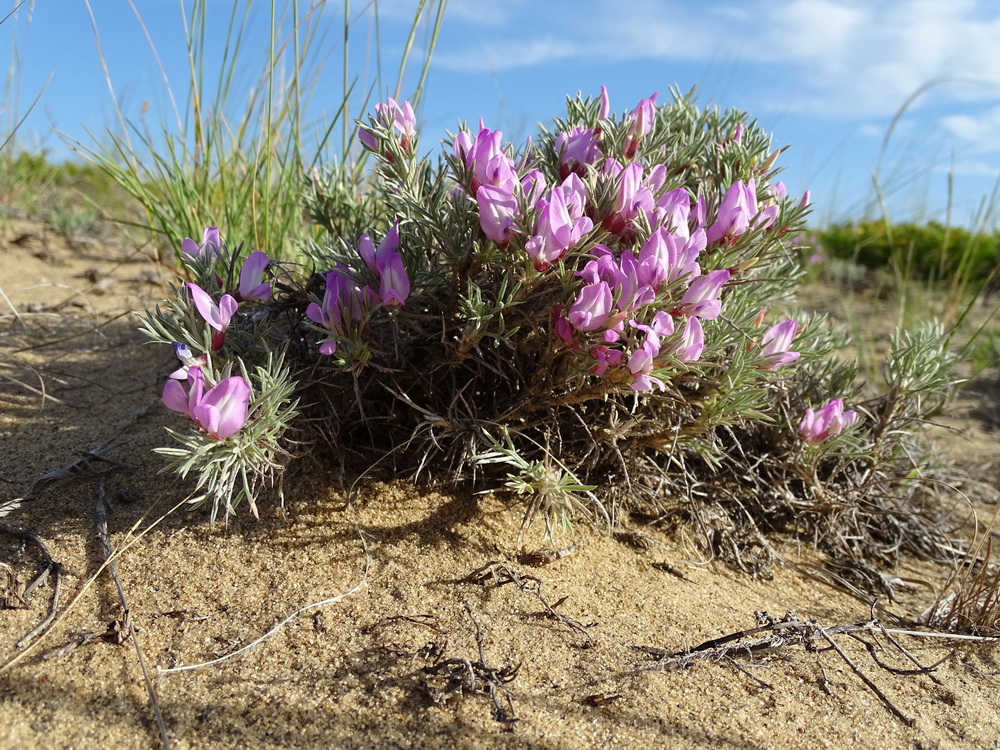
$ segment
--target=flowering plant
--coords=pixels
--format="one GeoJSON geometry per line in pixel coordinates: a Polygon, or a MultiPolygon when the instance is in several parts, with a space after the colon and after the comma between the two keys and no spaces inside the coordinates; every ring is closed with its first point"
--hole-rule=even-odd
{"type": "MultiPolygon", "coordinates": [[[[312,268],[302,275],[273,267],[262,252],[228,252],[217,230],[207,230],[202,243],[184,242],[189,280],[168,309],[146,316],[145,329],[154,340],[183,344],[189,392],[177,381],[164,390],[164,404],[191,417],[198,427],[171,454],[182,473],[197,468],[206,496],[232,513],[241,498],[253,504],[262,487],[279,472],[283,435],[301,409],[300,442],[332,447],[341,454],[434,480],[474,484],[530,496],[527,520],[539,513],[548,524],[582,516],[614,526],[629,513],[697,515],[710,548],[755,570],[765,568],[770,549],[763,532],[823,521],[807,514],[769,513],[774,494],[806,506],[830,491],[863,506],[858,475],[892,477],[901,470],[900,431],[883,429],[889,402],[873,401],[844,412],[844,400],[857,396],[856,369],[829,356],[838,343],[823,319],[788,309],[803,270],[800,238],[809,195],[792,200],[776,174],[780,149],[740,112],[699,111],[686,95],[658,105],[655,93],[623,116],[612,116],[608,92],[598,98],[569,100],[567,116],[517,150],[496,130],[462,128],[448,139],[438,164],[420,155],[415,115],[408,103],[386,102],[359,129],[359,141],[377,164],[366,191],[346,190],[343,170],[309,176],[304,213],[329,232],[327,242],[306,248],[312,268]],[[700,486],[720,487],[714,511],[705,514],[700,486]],[[739,551],[752,543],[765,551],[758,566],[739,551]],[[750,501],[734,488],[748,480],[763,497],[750,501]],[[230,460],[228,474],[211,468],[209,456],[230,460]]],[[[936,379],[920,388],[944,394],[948,383],[936,379]]],[[[925,365],[915,359],[902,369],[911,375],[925,365]]],[[[883,514],[870,512],[869,537],[883,514]]]]}

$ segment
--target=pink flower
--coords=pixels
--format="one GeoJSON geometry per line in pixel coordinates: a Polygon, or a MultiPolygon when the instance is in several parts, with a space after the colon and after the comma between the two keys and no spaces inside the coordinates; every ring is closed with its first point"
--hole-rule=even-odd
{"type": "Polygon", "coordinates": [[[593,331],[602,328],[608,321],[612,308],[613,303],[611,289],[607,283],[602,281],[595,284],[588,284],[582,288],[576,300],[569,309],[567,316],[569,322],[577,331],[593,331]]]}
{"type": "Polygon", "coordinates": [[[379,274],[380,285],[379,290],[379,296],[382,304],[392,307],[402,306],[410,294],[410,281],[405,269],[401,255],[397,252],[392,252],[380,267],[379,274]]]}
{"type": "Polygon", "coordinates": [[[652,96],[641,100],[630,114],[632,122],[627,135],[624,150],[625,158],[631,158],[636,152],[638,145],[642,138],[652,130],[656,115],[655,104],[658,92],[654,92],[652,96]]]}
{"type": "Polygon", "coordinates": [[[597,140],[595,130],[588,128],[577,127],[560,134],[555,143],[555,149],[558,156],[560,168],[560,178],[565,179],[571,172],[582,176],[586,174],[585,166],[593,163],[603,155],[597,140]]]}
{"type": "Polygon", "coordinates": [[[264,271],[271,262],[265,253],[258,251],[253,251],[244,263],[240,273],[238,291],[235,297],[238,302],[254,299],[264,301],[270,300],[272,292],[271,287],[268,283],[262,283],[264,271]]]}
{"type": "Polygon", "coordinates": [[[453,153],[457,159],[467,166],[468,163],[468,157],[474,146],[474,142],[470,133],[466,131],[460,131],[455,137],[452,146],[453,153]]]}
{"type": "Polygon", "coordinates": [[[613,234],[622,234],[631,227],[633,220],[637,218],[640,212],[647,214],[652,212],[654,204],[652,193],[643,183],[643,168],[641,164],[633,162],[621,170],[618,175],[619,179],[618,188],[612,213],[602,220],[602,227],[613,234]]]}
{"type": "Polygon", "coordinates": [[[766,186],[768,195],[766,199],[760,203],[760,210],[753,224],[754,228],[767,228],[771,226],[778,216],[782,202],[786,200],[787,196],[787,189],[783,182],[779,181],[771,185],[766,186]]]}
{"type": "Polygon", "coordinates": [[[204,229],[202,242],[200,245],[190,238],[183,238],[181,245],[181,250],[182,254],[201,259],[212,259],[219,256],[221,251],[222,245],[219,231],[217,227],[213,226],[209,226],[204,229]]]}
{"type": "Polygon", "coordinates": [[[212,350],[217,351],[223,347],[226,332],[233,316],[238,308],[238,304],[235,298],[228,294],[223,294],[217,305],[210,295],[194,283],[188,283],[187,286],[195,306],[199,313],[214,330],[212,337],[212,350]]]}
{"type": "Polygon", "coordinates": [[[618,349],[612,349],[604,344],[593,347],[592,354],[595,360],[595,364],[589,369],[589,374],[599,376],[604,375],[610,367],[616,367],[621,364],[625,353],[618,349]]]}
{"type": "Polygon", "coordinates": [[[727,190],[719,209],[716,220],[707,231],[707,240],[709,244],[722,240],[732,243],[748,230],[752,219],[758,214],[758,207],[755,181],[751,178],[745,182],[737,181],[727,190]]]}
{"type": "Polygon", "coordinates": [[[184,388],[178,380],[167,380],[162,393],[162,401],[167,408],[186,414],[205,432],[218,440],[223,440],[234,434],[246,424],[251,389],[248,382],[241,376],[227,377],[203,393],[203,375],[200,367],[193,366],[188,373],[189,392],[185,392],[184,388]]]}
{"type": "Polygon", "coordinates": [[[691,213],[691,199],[686,189],[682,188],[677,188],[666,192],[657,201],[653,213],[658,225],[667,229],[673,235],[686,238],[690,236],[689,220],[691,213]]]}
{"type": "Polygon", "coordinates": [[[398,231],[398,219],[387,233],[385,238],[376,249],[372,240],[368,234],[361,235],[358,245],[358,252],[362,259],[371,271],[378,274],[380,265],[384,264],[389,256],[398,250],[400,243],[398,231]]]}
{"type": "Polygon", "coordinates": [[[665,383],[651,374],[655,366],[655,359],[659,354],[661,345],[659,336],[652,327],[631,322],[631,326],[642,331],[646,334],[645,342],[630,355],[627,365],[630,372],[633,376],[632,389],[638,391],[651,391],[654,385],[661,391],[665,390],[665,383]]]}
{"type": "Polygon", "coordinates": [[[400,243],[397,220],[390,229],[382,243],[376,249],[370,236],[366,234],[359,239],[358,250],[360,256],[380,282],[379,294],[382,304],[390,306],[398,306],[404,303],[410,292],[410,282],[398,250],[400,243]]]}
{"type": "Polygon", "coordinates": [[[337,350],[337,339],[348,335],[347,322],[360,322],[369,308],[378,297],[369,287],[362,287],[349,277],[347,267],[339,266],[326,275],[326,290],[321,304],[311,303],[307,306],[306,315],[310,320],[324,328],[332,334],[330,338],[320,343],[319,350],[322,355],[331,355],[337,350]]]}
{"type": "Polygon", "coordinates": [[[763,347],[761,354],[765,362],[758,366],[762,369],[776,370],[781,365],[788,364],[800,358],[800,352],[790,351],[790,347],[797,331],[798,323],[793,318],[788,318],[771,327],[764,335],[761,342],[763,347]]]}
{"type": "Polygon", "coordinates": [[[700,359],[704,346],[704,336],[702,324],[697,317],[688,317],[687,321],[680,341],[673,347],[672,352],[683,362],[694,362],[700,359]]]}
{"type": "Polygon", "coordinates": [[[665,284],[671,284],[680,280],[691,280],[701,275],[701,269],[696,259],[704,247],[697,242],[687,242],[669,233],[666,228],[662,227],[652,233],[639,251],[638,260],[646,283],[658,291],[665,284]]]}
{"type": "Polygon", "coordinates": [[[525,201],[528,206],[534,207],[543,196],[546,188],[546,180],[543,174],[537,169],[532,169],[523,176],[520,182],[525,201]]]}
{"type": "MultiPolygon", "coordinates": [[[[416,118],[410,102],[404,101],[401,106],[391,97],[384,103],[375,104],[375,121],[384,128],[391,128],[400,133],[401,137],[400,144],[403,152],[408,155],[412,139],[415,135],[416,118]]],[[[379,151],[379,144],[375,134],[364,128],[360,128],[358,132],[358,138],[365,147],[373,151],[379,151]]],[[[391,159],[389,153],[385,150],[384,155],[391,159]]]]}
{"type": "Polygon", "coordinates": [[[838,398],[832,400],[816,411],[810,408],[806,408],[804,417],[798,425],[798,431],[806,443],[813,444],[824,441],[830,437],[837,435],[857,421],[857,413],[852,410],[845,411],[842,399],[838,398]]]}
{"type": "Polygon", "coordinates": [[[724,284],[730,280],[730,272],[724,268],[696,278],[682,297],[680,306],[676,312],[682,315],[687,315],[709,320],[717,318],[721,311],[721,303],[717,298],[724,284]]]}
{"type": "Polygon", "coordinates": [[[479,207],[480,226],[487,237],[501,244],[506,244],[516,230],[516,219],[518,211],[518,203],[515,195],[499,187],[491,185],[481,185],[477,191],[476,196],[479,207]]]}
{"type": "Polygon", "coordinates": [[[491,185],[499,187],[512,194],[518,181],[516,168],[512,160],[502,148],[502,132],[498,130],[494,131],[482,128],[474,140],[467,134],[460,133],[453,146],[457,157],[463,160],[467,171],[471,176],[469,187],[470,194],[476,196],[480,185],[491,185]]]}
{"type": "Polygon", "coordinates": [[[584,214],[586,206],[586,187],[576,174],[570,174],[562,183],[551,191],[549,201],[541,200],[535,236],[528,240],[525,249],[534,262],[536,270],[543,271],[560,258],[570,248],[577,244],[583,236],[593,228],[593,221],[584,214]]]}

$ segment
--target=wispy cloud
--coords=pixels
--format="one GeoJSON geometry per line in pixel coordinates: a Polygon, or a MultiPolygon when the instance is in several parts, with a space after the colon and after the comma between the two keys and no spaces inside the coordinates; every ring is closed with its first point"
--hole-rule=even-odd
{"type": "Polygon", "coordinates": [[[552,35],[530,39],[506,41],[502,44],[490,43],[453,50],[439,48],[435,53],[433,59],[435,65],[458,71],[495,72],[514,68],[522,68],[542,65],[558,60],[575,58],[579,56],[579,49],[575,43],[552,35]]]}
{"type": "Polygon", "coordinates": [[[978,114],[957,114],[944,117],[940,122],[942,129],[967,143],[972,150],[982,153],[995,153],[1000,152],[1000,107],[994,107],[986,111],[978,114]]]}

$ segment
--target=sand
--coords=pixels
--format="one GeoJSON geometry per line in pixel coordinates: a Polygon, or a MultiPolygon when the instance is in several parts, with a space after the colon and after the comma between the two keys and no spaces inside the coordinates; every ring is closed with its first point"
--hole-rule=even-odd
{"type": "MultiPolygon", "coordinates": [[[[644,528],[648,550],[582,526],[560,534],[555,546],[574,551],[542,566],[522,553],[549,545],[538,523],[518,539],[524,506],[494,495],[439,494],[404,481],[363,481],[351,488],[335,471],[307,458],[295,464],[286,481],[285,511],[266,503],[259,521],[246,515],[211,527],[205,510],[179,508],[190,486],[161,472],[162,460],[151,449],[171,443],[163,427],[178,420],[158,402],[164,378],[175,365],[171,351],[144,343],[130,314],[162,299],[170,273],[118,238],[69,242],[28,221],[9,220],[0,237],[0,286],[20,317],[0,298],[0,560],[10,567],[14,595],[32,578],[42,562],[36,547],[9,532],[27,530],[43,543],[61,570],[57,618],[48,630],[18,649],[15,644],[46,618],[53,598],[55,575],[0,613],[0,742],[3,748],[141,748],[162,746],[136,646],[141,652],[172,748],[641,748],[997,747],[1000,742],[1000,645],[898,636],[921,665],[940,663],[932,673],[899,673],[917,668],[881,634],[834,635],[842,654],[830,648],[817,629],[868,622],[871,604],[809,574],[817,555],[789,542],[771,580],[756,580],[701,555],[688,533],[644,528]],[[818,651],[798,644],[667,665],[655,658],[756,626],[756,611],[780,619],[790,611],[820,643],[818,651]],[[129,620],[112,576],[101,567],[98,500],[108,498],[107,524],[129,620]],[[39,478],[76,462],[72,476],[39,483],[39,478]]],[[[970,391],[950,413],[952,448],[978,466],[995,459],[992,390],[970,391]]],[[[912,619],[932,602],[946,572],[907,562],[892,573],[905,581],[888,610],[912,619]]],[[[793,632],[779,628],[744,637],[793,632]]]]}

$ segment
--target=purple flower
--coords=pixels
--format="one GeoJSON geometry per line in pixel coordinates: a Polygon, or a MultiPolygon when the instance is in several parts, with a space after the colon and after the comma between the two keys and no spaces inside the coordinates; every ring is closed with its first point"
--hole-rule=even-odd
{"type": "Polygon", "coordinates": [[[518,181],[515,164],[502,148],[502,132],[481,128],[474,141],[468,134],[456,136],[454,147],[456,156],[464,161],[467,172],[472,174],[468,188],[471,195],[476,196],[480,185],[491,185],[499,187],[512,194],[518,181]]]}
{"type": "Polygon", "coordinates": [[[369,234],[362,234],[358,243],[358,253],[369,269],[377,275],[380,273],[379,268],[393,252],[398,250],[400,243],[398,231],[398,219],[387,233],[381,244],[376,248],[369,234]]]}
{"type": "Polygon", "coordinates": [[[204,229],[202,242],[200,245],[190,238],[183,238],[181,245],[181,251],[183,255],[189,255],[194,258],[209,260],[219,256],[221,251],[222,245],[219,231],[217,227],[213,226],[209,226],[204,229]]]}
{"type": "Polygon", "coordinates": [[[700,359],[704,346],[704,336],[702,324],[697,317],[688,317],[680,341],[673,347],[672,352],[683,362],[694,362],[700,359]]]}
{"type": "Polygon", "coordinates": [[[749,229],[752,219],[758,214],[758,207],[755,180],[751,178],[745,182],[737,181],[728,189],[719,208],[716,220],[707,231],[707,239],[709,244],[722,240],[731,244],[749,229]]]}
{"type": "Polygon", "coordinates": [[[523,176],[520,182],[522,191],[527,205],[534,207],[543,196],[546,188],[546,181],[544,175],[537,169],[532,169],[523,176]]]}
{"type": "Polygon", "coordinates": [[[783,182],[779,181],[771,185],[766,186],[768,195],[764,201],[760,203],[760,210],[753,224],[754,228],[768,228],[773,224],[777,217],[780,209],[780,205],[787,197],[787,189],[783,182]]]}
{"type": "MultiPolygon", "coordinates": [[[[392,128],[400,133],[401,137],[400,144],[403,152],[409,154],[411,140],[415,135],[416,118],[410,102],[404,100],[402,107],[391,97],[384,103],[375,104],[375,121],[380,125],[386,128],[392,128]]],[[[379,148],[378,138],[372,132],[364,128],[359,128],[358,137],[362,144],[370,150],[378,152],[379,148]]],[[[385,156],[391,160],[391,155],[386,151],[385,156]]]]}
{"type": "Polygon", "coordinates": [[[586,206],[586,187],[576,174],[570,174],[563,183],[552,190],[548,201],[541,200],[535,236],[528,240],[525,249],[534,262],[536,270],[543,271],[560,258],[570,248],[577,244],[583,236],[593,228],[593,221],[584,214],[586,206]]]}
{"type": "Polygon", "coordinates": [[[697,242],[685,242],[683,238],[679,238],[669,233],[664,226],[652,233],[639,252],[638,259],[645,282],[657,291],[665,284],[671,284],[680,280],[691,280],[701,275],[701,269],[696,259],[704,247],[697,242]]]}
{"type": "Polygon", "coordinates": [[[410,294],[410,281],[405,269],[401,255],[397,252],[390,253],[379,268],[379,296],[382,304],[392,307],[402,306],[410,294]]]}
{"type": "Polygon", "coordinates": [[[611,213],[602,222],[602,227],[613,234],[621,234],[630,228],[634,219],[638,217],[640,211],[648,214],[652,212],[654,204],[652,193],[642,182],[643,170],[641,163],[633,162],[626,167],[618,174],[619,182],[614,205],[611,213]]]}
{"type": "Polygon", "coordinates": [[[589,374],[599,376],[604,375],[610,367],[616,367],[621,364],[624,354],[620,349],[612,349],[604,344],[593,347],[592,354],[595,360],[595,364],[589,369],[589,374]]]}
{"type": "Polygon", "coordinates": [[[614,285],[617,292],[617,305],[622,311],[627,312],[637,309],[652,302],[656,296],[656,290],[650,283],[645,269],[630,250],[622,251],[616,271],[614,285]]]}
{"type": "Polygon", "coordinates": [[[258,251],[253,251],[244,263],[240,273],[238,290],[236,297],[238,302],[255,299],[265,301],[270,300],[272,292],[270,284],[262,283],[264,271],[271,262],[265,253],[258,251]]]}
{"type": "Polygon", "coordinates": [[[606,87],[602,85],[600,88],[601,92],[598,118],[602,121],[607,119],[610,109],[610,104],[608,92],[606,87]]]}
{"type": "Polygon", "coordinates": [[[593,331],[602,328],[608,321],[612,308],[613,301],[611,289],[607,283],[602,281],[597,283],[584,286],[581,290],[575,302],[570,306],[567,316],[569,322],[577,331],[593,331]]]}
{"type": "Polygon", "coordinates": [[[167,380],[162,393],[162,401],[167,408],[186,414],[205,432],[218,440],[223,440],[234,434],[246,424],[251,389],[249,383],[241,376],[226,377],[204,393],[203,375],[200,367],[193,366],[188,373],[189,392],[185,392],[184,388],[178,380],[167,380]]]}
{"type": "Polygon", "coordinates": [[[657,201],[653,213],[658,225],[667,228],[672,235],[686,238],[690,236],[689,220],[691,215],[691,199],[686,189],[682,188],[677,188],[666,192],[657,201]]]}
{"type": "Polygon", "coordinates": [[[651,374],[655,366],[655,358],[659,355],[661,345],[659,336],[652,327],[631,322],[631,326],[642,331],[646,334],[645,342],[630,355],[627,365],[630,372],[633,376],[632,389],[638,391],[651,391],[654,385],[661,391],[665,390],[665,383],[651,374]]]}
{"type": "Polygon", "coordinates": [[[214,330],[212,337],[212,350],[217,351],[223,347],[226,332],[228,328],[232,317],[238,308],[238,304],[235,298],[228,294],[223,294],[217,305],[210,295],[194,283],[187,283],[188,288],[195,306],[199,313],[214,330]]]}
{"type": "Polygon", "coordinates": [[[452,146],[453,152],[456,158],[468,167],[468,157],[474,146],[474,142],[471,135],[466,131],[460,131],[455,137],[452,146]]]}
{"type": "Polygon", "coordinates": [[[762,369],[774,370],[781,366],[796,361],[800,356],[800,352],[790,351],[790,347],[797,331],[798,323],[793,318],[788,318],[771,327],[764,335],[761,342],[763,346],[761,354],[765,362],[758,366],[762,369]]]}
{"type": "Polygon", "coordinates": [[[668,313],[664,311],[659,311],[654,315],[650,325],[651,329],[660,337],[671,336],[674,332],[674,322],[672,316],[668,313]]]}
{"type": "Polygon", "coordinates": [[[500,188],[492,185],[481,185],[477,191],[476,196],[479,207],[480,226],[486,236],[498,243],[503,244],[507,243],[516,230],[516,219],[518,211],[518,203],[515,195],[500,188]]]}
{"type": "Polygon", "coordinates": [[[306,315],[310,320],[324,328],[332,334],[330,338],[320,343],[319,350],[322,355],[331,355],[337,350],[337,337],[344,337],[348,335],[345,317],[352,322],[361,321],[370,306],[378,297],[370,288],[360,286],[349,277],[347,267],[339,266],[326,275],[326,290],[321,304],[311,303],[307,306],[306,315]]]}
{"type": "Polygon", "coordinates": [[[728,282],[730,277],[730,272],[724,268],[696,278],[682,297],[680,306],[676,313],[711,320],[717,318],[721,311],[721,303],[717,298],[724,284],[728,282]]]}
{"type": "Polygon", "coordinates": [[[586,174],[585,166],[593,163],[602,156],[595,131],[589,128],[576,127],[560,134],[555,143],[555,148],[559,161],[560,178],[565,179],[571,172],[582,176],[586,174]]]}
{"type": "Polygon", "coordinates": [[[390,229],[382,243],[376,249],[370,236],[366,234],[359,239],[358,250],[359,254],[368,267],[376,276],[380,282],[379,296],[383,305],[398,306],[404,303],[410,292],[410,282],[405,270],[401,256],[398,250],[400,243],[397,220],[390,229]]]}
{"type": "Polygon", "coordinates": [[[659,92],[654,92],[652,96],[641,100],[630,114],[632,123],[627,134],[624,150],[624,155],[628,158],[633,157],[642,138],[651,131],[655,118],[655,101],[659,92]]]}
{"type": "Polygon", "coordinates": [[[817,411],[807,407],[804,417],[798,425],[798,431],[806,443],[811,444],[822,442],[828,438],[839,434],[857,421],[857,413],[852,410],[844,411],[843,399],[837,398],[824,405],[817,411]]]}

